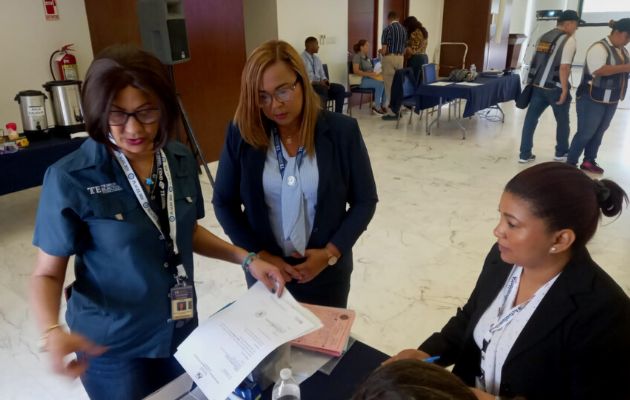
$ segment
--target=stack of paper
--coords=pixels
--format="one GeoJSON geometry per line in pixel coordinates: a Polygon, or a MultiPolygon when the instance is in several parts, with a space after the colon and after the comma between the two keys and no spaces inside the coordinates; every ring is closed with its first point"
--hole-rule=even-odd
{"type": "Polygon", "coordinates": [[[244,295],[231,305],[212,316],[198,327],[178,348],[175,357],[209,400],[224,400],[266,356],[279,346],[294,339],[319,329],[322,325],[318,318],[307,309],[301,306],[286,289],[281,299],[271,292],[259,281],[244,295]]]}
{"type": "Polygon", "coordinates": [[[291,344],[305,349],[319,352],[337,357],[341,356],[345,350],[348,342],[351,328],[355,318],[355,312],[351,310],[307,304],[302,304],[320,319],[323,323],[323,327],[313,332],[292,341],[291,344]]]}
{"type": "Polygon", "coordinates": [[[454,84],[454,82],[448,81],[438,81],[431,83],[428,85],[435,86],[446,86],[454,84]]]}

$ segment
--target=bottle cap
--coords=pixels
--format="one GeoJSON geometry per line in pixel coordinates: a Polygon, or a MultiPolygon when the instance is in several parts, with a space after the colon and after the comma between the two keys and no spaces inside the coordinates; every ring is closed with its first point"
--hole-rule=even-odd
{"type": "Polygon", "coordinates": [[[286,380],[291,378],[292,376],[292,372],[290,368],[285,368],[280,371],[280,375],[281,379],[286,380]]]}

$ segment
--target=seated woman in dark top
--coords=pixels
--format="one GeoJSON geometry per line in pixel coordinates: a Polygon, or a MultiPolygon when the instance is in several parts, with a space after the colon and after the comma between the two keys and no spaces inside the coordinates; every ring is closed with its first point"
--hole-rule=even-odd
{"type": "Polygon", "coordinates": [[[499,202],[500,220],[494,231],[497,241],[486,258],[482,272],[468,301],[444,327],[441,331],[432,335],[416,350],[404,350],[392,359],[440,357],[437,363],[443,366],[454,364],[453,373],[470,386],[476,386],[478,398],[492,400],[497,396],[525,396],[528,400],[545,399],[628,399],[627,380],[630,375],[630,299],[619,285],[591,259],[585,246],[595,233],[602,214],[608,217],[617,217],[628,200],[626,193],[615,183],[609,180],[593,180],[576,168],[563,163],[549,162],[536,165],[521,172],[508,182],[499,202]]]}
{"type": "Polygon", "coordinates": [[[352,46],[355,53],[352,61],[353,67],[353,74],[360,76],[361,80],[360,87],[374,89],[375,100],[375,104],[372,109],[377,114],[382,115],[386,113],[385,105],[386,101],[385,88],[382,74],[375,72],[373,63],[369,56],[369,44],[366,40],[362,39],[352,46]]]}

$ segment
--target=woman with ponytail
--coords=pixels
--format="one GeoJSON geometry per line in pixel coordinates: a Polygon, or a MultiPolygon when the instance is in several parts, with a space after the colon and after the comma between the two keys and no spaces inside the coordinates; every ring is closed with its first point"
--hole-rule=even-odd
{"type": "Polygon", "coordinates": [[[588,49],[582,80],[576,92],[576,106],[578,121],[578,127],[569,149],[567,163],[576,166],[583,151],[584,155],[580,168],[593,173],[601,174],[605,171],[595,161],[605,132],[608,128],[617,108],[618,103],[624,99],[627,90],[628,78],[630,71],[630,55],[626,47],[630,41],[630,18],[624,18],[617,21],[610,21],[609,25],[612,29],[611,35],[596,42],[588,49]]]}
{"type": "Polygon", "coordinates": [[[430,337],[416,350],[402,350],[393,360],[409,358],[422,359],[432,356],[439,356],[438,364],[444,366],[455,364],[452,372],[474,389],[478,399],[512,398],[521,395],[529,400],[544,399],[628,399],[627,380],[630,375],[630,299],[620,286],[593,261],[585,246],[595,233],[602,216],[617,217],[628,202],[628,195],[613,181],[592,179],[578,169],[563,163],[549,162],[539,164],[522,171],[507,183],[499,203],[500,220],[494,231],[497,241],[486,258],[482,272],[468,301],[442,329],[430,337]]]}

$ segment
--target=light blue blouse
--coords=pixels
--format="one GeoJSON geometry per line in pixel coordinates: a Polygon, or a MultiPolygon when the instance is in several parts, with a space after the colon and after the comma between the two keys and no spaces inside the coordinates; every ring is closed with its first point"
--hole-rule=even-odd
{"type": "MultiPolygon", "coordinates": [[[[296,250],[291,241],[283,239],[282,210],[281,192],[283,181],[279,170],[279,166],[273,140],[270,140],[267,152],[262,179],[265,201],[268,208],[268,213],[271,227],[276,241],[286,256],[289,256],[296,250]]],[[[319,181],[319,174],[316,155],[305,154],[296,177],[300,181],[304,196],[305,206],[304,224],[306,244],[308,242],[313,226],[317,202],[317,193],[319,181]]],[[[286,171],[292,171],[296,162],[296,157],[290,157],[283,144],[281,144],[283,156],[287,161],[286,171]]]]}

